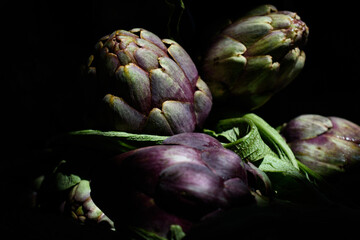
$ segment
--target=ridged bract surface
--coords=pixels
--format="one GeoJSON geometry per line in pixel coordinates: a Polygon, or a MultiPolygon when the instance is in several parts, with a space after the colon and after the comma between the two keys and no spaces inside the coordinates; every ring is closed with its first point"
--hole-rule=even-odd
{"type": "Polygon", "coordinates": [[[242,111],[247,111],[258,108],[269,100],[271,96],[283,88],[293,80],[300,72],[304,66],[305,60],[305,52],[299,49],[306,43],[309,31],[309,29],[296,13],[287,11],[279,11],[273,6],[269,5],[265,5],[257,8],[228,26],[215,37],[204,58],[203,67],[203,78],[209,86],[215,99],[225,103],[230,101],[235,103],[240,107],[242,111]]]}
{"type": "Polygon", "coordinates": [[[94,201],[114,220],[116,227],[128,225],[142,228],[166,237],[171,224],[180,225],[186,233],[193,224],[207,215],[231,207],[254,203],[255,199],[250,191],[249,177],[254,174],[248,165],[240,159],[238,155],[222,146],[217,140],[205,134],[197,133],[183,133],[171,137],[165,140],[163,145],[152,146],[134,150],[117,156],[110,161],[105,163],[106,167],[98,171],[99,175],[95,176],[91,184],[94,201]]]}
{"type": "Polygon", "coordinates": [[[360,126],[352,122],[342,118],[336,117],[326,117],[319,115],[307,114],[309,115],[301,115],[288,122],[281,133],[286,139],[297,159],[319,174],[325,177],[329,177],[340,173],[360,164],[360,126]]]}
{"type": "Polygon", "coordinates": [[[177,42],[167,39],[161,40],[158,36],[144,29],[133,29],[129,31],[119,30],[100,39],[96,46],[96,53],[89,58],[88,72],[96,76],[99,88],[104,96],[104,101],[109,111],[106,121],[110,129],[137,133],[142,132],[165,135],[171,135],[184,132],[193,132],[196,128],[201,128],[210,111],[212,104],[212,96],[206,84],[202,81],[192,60],[185,50],[177,42]]]}

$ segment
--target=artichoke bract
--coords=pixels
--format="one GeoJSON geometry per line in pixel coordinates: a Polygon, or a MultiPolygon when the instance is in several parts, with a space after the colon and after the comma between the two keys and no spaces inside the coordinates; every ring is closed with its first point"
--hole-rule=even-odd
{"type": "Polygon", "coordinates": [[[217,212],[222,209],[254,203],[255,201],[250,184],[257,174],[233,152],[224,148],[220,142],[206,134],[198,133],[181,133],[167,139],[160,145],[141,148],[124,153],[115,157],[100,170],[101,166],[96,170],[99,174],[95,175],[91,183],[92,196],[97,205],[114,221],[117,230],[127,226],[131,226],[136,229],[140,228],[164,237],[168,234],[171,226],[179,224],[185,233],[190,229],[193,223],[212,213],[217,212]]]}
{"type": "Polygon", "coordinates": [[[346,171],[356,166],[360,163],[360,126],[352,122],[342,118],[336,117],[326,117],[319,115],[307,114],[298,116],[290,121],[282,128],[281,133],[284,137],[298,160],[320,175],[327,178],[346,171]]]}
{"type": "Polygon", "coordinates": [[[217,35],[208,49],[205,55],[202,68],[203,72],[202,75],[212,92],[214,100],[224,102],[231,100],[235,104],[239,105],[243,111],[253,110],[261,106],[265,103],[277,92],[283,88],[293,80],[300,72],[303,69],[305,61],[305,53],[299,48],[306,43],[309,31],[306,25],[296,13],[287,11],[278,11],[273,5],[265,5],[251,11],[245,16],[239,19],[226,27],[217,35]]]}
{"type": "Polygon", "coordinates": [[[110,113],[107,119],[108,127],[113,130],[138,133],[149,133],[161,135],[172,135],[177,133],[192,132],[197,128],[201,128],[211,109],[212,103],[212,95],[205,82],[200,78],[196,67],[188,53],[175,41],[168,39],[161,39],[151,32],[144,29],[137,28],[129,31],[119,30],[100,39],[96,46],[96,53],[89,58],[88,73],[95,75],[104,101],[110,113]]]}
{"type": "Polygon", "coordinates": [[[90,187],[90,182],[86,180],[82,180],[69,191],[67,202],[66,200],[64,212],[66,213],[70,213],[73,219],[77,221],[82,224],[90,223],[97,225],[106,225],[107,229],[115,230],[113,221],[106,216],[96,205],[93,201],[90,195],[91,192],[90,187]]]}

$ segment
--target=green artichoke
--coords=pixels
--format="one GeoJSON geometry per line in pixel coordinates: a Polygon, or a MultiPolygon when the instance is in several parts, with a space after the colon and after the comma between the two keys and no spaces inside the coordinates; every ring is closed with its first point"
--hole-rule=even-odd
{"type": "Polygon", "coordinates": [[[291,120],[282,128],[281,133],[284,137],[298,160],[320,175],[326,178],[333,176],[359,165],[360,161],[360,126],[343,118],[335,117],[324,117],[324,116],[308,114],[309,115],[301,115],[291,120]]]}
{"type": "Polygon", "coordinates": [[[306,43],[309,31],[306,25],[295,12],[283,11],[278,11],[273,5],[264,5],[250,12],[245,16],[224,28],[215,38],[212,44],[205,55],[202,68],[203,72],[202,75],[212,92],[214,98],[217,101],[231,102],[240,106],[241,110],[246,111],[252,110],[258,108],[268,101],[270,97],[291,82],[300,72],[304,66],[305,60],[305,53],[299,48],[306,43]]]}
{"type": "Polygon", "coordinates": [[[113,221],[106,216],[95,204],[92,199],[90,195],[91,190],[90,187],[90,182],[86,180],[81,180],[78,184],[73,187],[72,188],[69,193],[68,198],[65,204],[65,210],[64,208],[65,213],[70,213],[73,218],[77,221],[82,224],[96,224],[94,225],[102,224],[108,226],[106,227],[112,230],[115,230],[113,221]]]}
{"type": "Polygon", "coordinates": [[[91,196],[90,181],[82,179],[78,176],[73,174],[67,174],[67,168],[69,167],[63,159],[51,174],[47,175],[42,175],[34,179],[32,196],[31,201],[33,207],[37,207],[43,210],[63,215],[73,219],[80,224],[96,226],[111,230],[115,230],[113,221],[107,217],[104,213],[93,201],[91,196]]]}
{"type": "Polygon", "coordinates": [[[211,92],[205,83],[199,76],[197,69],[189,55],[179,44],[172,40],[166,39],[161,40],[158,36],[146,30],[137,28],[129,31],[119,30],[100,39],[96,46],[96,53],[89,58],[88,73],[95,75],[100,93],[109,111],[106,122],[109,129],[136,133],[149,133],[161,135],[171,135],[184,132],[192,132],[196,129],[201,128],[211,109],[212,103],[211,92]]]}

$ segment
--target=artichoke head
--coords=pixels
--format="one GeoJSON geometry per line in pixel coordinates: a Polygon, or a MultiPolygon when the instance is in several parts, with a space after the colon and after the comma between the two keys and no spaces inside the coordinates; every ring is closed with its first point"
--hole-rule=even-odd
{"type": "Polygon", "coordinates": [[[166,237],[169,233],[171,225],[179,225],[185,233],[189,231],[194,223],[198,222],[205,216],[228,208],[256,203],[252,192],[253,186],[251,182],[253,178],[259,176],[259,172],[254,172],[252,168],[242,161],[238,155],[230,150],[224,148],[221,143],[211,136],[200,133],[181,133],[168,138],[160,145],[141,148],[118,155],[98,168],[99,175],[95,176],[91,183],[93,200],[114,220],[117,231],[122,226],[131,226],[155,233],[162,237],[166,237]]]}
{"type": "Polygon", "coordinates": [[[86,180],[82,180],[71,189],[68,195],[68,198],[65,204],[65,212],[70,213],[72,218],[81,224],[88,224],[101,225],[106,226],[107,229],[115,230],[113,221],[106,216],[96,205],[93,201],[90,195],[91,190],[90,187],[90,182],[86,180]]]}
{"type": "Polygon", "coordinates": [[[171,135],[184,132],[193,132],[196,128],[201,128],[210,111],[212,104],[212,97],[209,89],[205,83],[199,76],[197,69],[189,55],[179,44],[172,40],[166,39],[161,40],[158,36],[144,29],[137,28],[129,31],[119,30],[100,39],[95,48],[95,54],[90,56],[88,66],[88,72],[96,77],[100,94],[108,111],[105,121],[109,129],[114,130],[138,133],[142,132],[163,135],[171,135]]]}
{"type": "Polygon", "coordinates": [[[327,178],[337,175],[359,165],[360,161],[360,126],[343,118],[335,117],[324,117],[324,116],[308,114],[299,116],[286,123],[281,132],[298,160],[320,175],[327,178]]]}
{"type": "Polygon", "coordinates": [[[204,58],[202,69],[203,71],[202,75],[212,92],[214,98],[218,101],[227,101],[231,100],[238,105],[245,111],[256,109],[268,101],[270,97],[291,82],[300,72],[304,66],[305,60],[305,53],[299,48],[306,43],[309,31],[306,25],[296,13],[287,11],[278,11],[273,5],[263,5],[251,11],[245,16],[241,18],[224,28],[215,38],[212,44],[209,48],[204,58]]]}

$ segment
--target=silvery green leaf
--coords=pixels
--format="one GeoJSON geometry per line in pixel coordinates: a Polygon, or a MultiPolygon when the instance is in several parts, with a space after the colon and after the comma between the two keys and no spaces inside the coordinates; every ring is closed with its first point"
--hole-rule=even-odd
{"type": "Polygon", "coordinates": [[[259,169],[265,172],[281,172],[287,175],[293,176],[298,178],[302,178],[303,176],[298,169],[295,168],[290,162],[281,160],[281,159],[273,155],[268,154],[270,155],[265,156],[263,160],[259,166],[259,169]]]}
{"type": "Polygon", "coordinates": [[[145,146],[156,145],[160,144],[168,137],[164,136],[144,134],[137,134],[125,132],[111,131],[104,131],[88,129],[86,130],[82,130],[70,132],[64,135],[58,137],[53,140],[53,145],[67,144],[72,145],[82,146],[89,147],[94,149],[103,150],[109,150],[117,152],[124,152],[135,149],[139,147],[145,146]]]}
{"type": "Polygon", "coordinates": [[[261,138],[259,132],[254,124],[250,121],[245,120],[240,118],[240,119],[229,120],[231,122],[224,122],[224,121],[220,123],[224,128],[224,124],[232,124],[235,126],[228,130],[222,132],[218,135],[224,137],[231,143],[225,145],[225,147],[230,149],[234,151],[243,159],[252,162],[262,160],[265,156],[269,154],[273,154],[271,150],[264,142],[261,138]]]}
{"type": "Polygon", "coordinates": [[[258,116],[254,114],[250,113],[243,116],[243,117],[252,121],[256,126],[257,127],[262,138],[268,145],[282,160],[286,160],[290,162],[296,169],[299,169],[296,158],[295,157],[292,151],[283,138],[277,131],[261,118],[258,116]]]}

